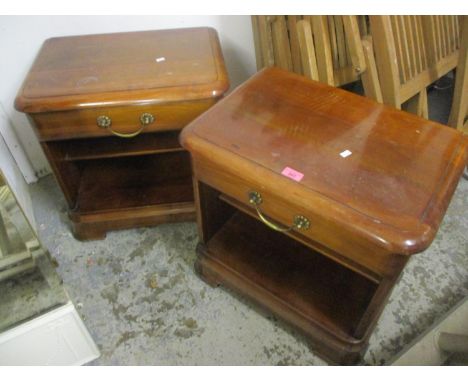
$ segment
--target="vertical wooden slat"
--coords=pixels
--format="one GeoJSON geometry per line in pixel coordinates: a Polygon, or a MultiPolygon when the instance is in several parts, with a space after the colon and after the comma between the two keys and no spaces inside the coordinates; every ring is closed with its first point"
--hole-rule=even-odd
{"type": "Polygon", "coordinates": [[[287,18],[287,25],[289,33],[290,45],[291,51],[292,65],[294,72],[298,74],[302,74],[302,68],[301,57],[299,47],[298,37],[297,30],[297,23],[300,19],[300,16],[289,15],[287,18]]]}
{"type": "Polygon", "coordinates": [[[336,29],[335,25],[334,16],[327,16],[328,26],[329,30],[330,44],[331,51],[333,63],[333,68],[335,69],[339,68],[339,64],[338,51],[337,42],[336,29]]]}
{"type": "Polygon", "coordinates": [[[414,30],[413,28],[414,24],[414,20],[412,16],[406,16],[404,17],[408,48],[409,54],[410,63],[412,70],[412,77],[415,77],[416,75],[420,71],[419,66],[419,47],[416,47],[415,40],[414,30]]]}
{"type": "Polygon", "coordinates": [[[307,20],[302,20],[297,23],[297,33],[300,53],[301,57],[303,72],[304,76],[317,81],[319,80],[319,76],[317,66],[316,52],[315,49],[310,22],[307,20]]]}
{"type": "Polygon", "coordinates": [[[347,63],[346,54],[345,41],[343,25],[341,16],[334,16],[334,19],[336,31],[336,37],[338,52],[339,68],[345,68],[347,63]]]}
{"type": "Polygon", "coordinates": [[[433,16],[421,16],[423,36],[424,38],[424,45],[426,50],[427,62],[427,67],[434,66],[438,62],[437,43],[436,29],[433,22],[433,16]]]}
{"type": "Polygon", "coordinates": [[[440,51],[439,55],[439,59],[442,59],[446,54],[445,55],[444,38],[444,34],[443,25],[441,21],[441,16],[434,16],[435,21],[437,26],[436,30],[438,31],[439,35],[439,47],[440,51]]]}
{"type": "Polygon", "coordinates": [[[455,16],[454,20],[455,22],[455,27],[457,32],[456,35],[456,44],[457,48],[459,48],[461,47],[460,38],[460,24],[461,26],[460,17],[462,16],[455,16]]]}
{"type": "Polygon", "coordinates": [[[415,73],[414,72],[414,65],[412,65],[410,48],[409,45],[409,38],[407,33],[406,28],[405,18],[408,18],[408,16],[397,16],[397,24],[399,28],[402,47],[402,56],[405,67],[407,81],[414,77],[415,73]]]}
{"type": "Polygon", "coordinates": [[[445,37],[446,55],[452,54],[451,53],[453,52],[451,48],[451,44],[450,27],[450,16],[443,16],[443,20],[445,33],[445,37]]]}
{"type": "Polygon", "coordinates": [[[455,25],[455,20],[456,16],[449,16],[450,34],[450,46],[451,52],[454,52],[457,48],[456,39],[456,35],[457,31],[455,25]]]}
{"type": "Polygon", "coordinates": [[[457,68],[455,85],[452,106],[448,123],[449,125],[458,129],[468,135],[468,127],[465,122],[464,122],[468,113],[468,90],[467,92],[468,84],[468,16],[464,16],[461,21],[462,29],[461,44],[459,54],[459,63],[457,68]]]}
{"type": "Polygon", "coordinates": [[[410,99],[408,101],[405,106],[405,110],[411,113],[419,116],[423,118],[428,119],[428,110],[427,91],[425,87],[423,90],[414,96],[410,99]]]}
{"type": "Polygon", "coordinates": [[[351,55],[350,48],[347,42],[346,30],[344,27],[344,22],[343,17],[345,16],[341,16],[342,21],[344,30],[345,47],[346,57],[346,65],[347,67],[352,66],[352,60],[351,55]]]}
{"type": "Polygon", "coordinates": [[[256,65],[258,71],[264,67],[262,55],[262,51],[259,32],[258,20],[258,16],[254,15],[251,18],[254,41],[254,42],[256,61],[256,65]]]}
{"type": "Polygon", "coordinates": [[[422,17],[420,16],[415,16],[416,18],[416,27],[418,38],[420,42],[421,56],[421,60],[422,70],[426,69],[428,65],[428,55],[427,51],[424,37],[422,17]]]}
{"type": "Polygon", "coordinates": [[[410,43],[412,44],[415,61],[416,73],[421,73],[423,69],[422,60],[423,62],[422,53],[422,42],[419,35],[418,30],[418,20],[417,16],[409,16],[409,30],[411,30],[411,36],[412,41],[410,43]]]}
{"type": "Polygon", "coordinates": [[[430,16],[432,20],[432,24],[435,31],[436,41],[436,60],[438,61],[442,59],[443,57],[442,47],[441,38],[441,33],[440,28],[439,21],[437,16],[430,16]]]}
{"type": "Polygon", "coordinates": [[[317,16],[310,16],[316,52],[318,72],[320,81],[330,85],[334,87],[333,61],[332,61],[329,35],[325,17],[316,15],[317,16]]]}
{"type": "Polygon", "coordinates": [[[263,67],[273,66],[275,63],[273,44],[273,40],[272,40],[270,24],[267,20],[267,16],[257,16],[259,33],[259,40],[261,48],[262,63],[263,67]]]}
{"type": "Polygon", "coordinates": [[[366,69],[366,59],[365,61],[358,22],[356,16],[340,16],[342,17],[345,35],[345,39],[348,50],[350,55],[350,63],[356,71],[358,73],[363,73],[366,69]]]}
{"type": "Polygon", "coordinates": [[[275,65],[286,70],[292,70],[292,62],[290,46],[287,29],[286,23],[285,16],[276,16],[274,20],[271,25],[272,29],[272,33],[274,48],[275,65]]]}
{"type": "Polygon", "coordinates": [[[446,57],[448,54],[447,39],[447,35],[445,25],[445,17],[443,16],[438,16],[439,23],[441,32],[442,52],[444,57],[446,57]]]}
{"type": "Polygon", "coordinates": [[[366,68],[361,74],[361,78],[364,90],[365,95],[370,98],[375,100],[376,102],[383,103],[382,92],[379,81],[375,59],[373,50],[372,45],[372,39],[369,35],[362,38],[362,42],[363,52],[366,68]]]}
{"type": "Polygon", "coordinates": [[[369,32],[366,17],[365,15],[358,15],[357,18],[360,34],[361,38],[362,37],[369,35],[369,32]]]}
{"type": "Polygon", "coordinates": [[[382,91],[383,100],[385,104],[393,106],[399,109],[401,108],[400,95],[400,84],[398,80],[399,76],[397,64],[395,61],[396,54],[395,47],[395,43],[392,32],[391,23],[389,16],[370,16],[370,22],[377,68],[382,91]]]}
{"type": "Polygon", "coordinates": [[[452,17],[450,16],[445,16],[445,21],[447,30],[447,34],[448,48],[449,54],[453,53],[454,49],[453,44],[453,38],[452,21],[452,17]]]}
{"type": "Polygon", "coordinates": [[[398,27],[397,16],[389,16],[391,26],[391,30],[393,34],[393,40],[395,45],[395,49],[398,66],[398,71],[401,84],[405,83],[407,79],[407,69],[406,69],[403,57],[403,52],[400,31],[398,27]]]}

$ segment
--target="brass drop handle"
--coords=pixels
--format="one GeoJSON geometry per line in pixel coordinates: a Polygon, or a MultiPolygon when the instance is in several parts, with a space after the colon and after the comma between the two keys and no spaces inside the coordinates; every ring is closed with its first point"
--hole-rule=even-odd
{"type": "Polygon", "coordinates": [[[305,230],[309,229],[310,225],[309,220],[305,217],[301,215],[295,215],[293,219],[293,224],[289,227],[281,227],[267,219],[260,210],[259,206],[263,201],[261,194],[255,191],[250,191],[248,194],[249,199],[249,203],[255,207],[258,216],[262,222],[270,228],[276,231],[282,232],[286,232],[290,231],[295,228],[305,230]]]}
{"type": "Polygon", "coordinates": [[[142,132],[145,127],[153,123],[155,119],[153,115],[149,113],[142,113],[140,117],[140,128],[132,133],[121,133],[116,131],[111,128],[112,122],[111,118],[105,115],[97,116],[97,123],[98,127],[107,129],[113,134],[119,137],[124,138],[132,138],[136,136],[142,132]]]}

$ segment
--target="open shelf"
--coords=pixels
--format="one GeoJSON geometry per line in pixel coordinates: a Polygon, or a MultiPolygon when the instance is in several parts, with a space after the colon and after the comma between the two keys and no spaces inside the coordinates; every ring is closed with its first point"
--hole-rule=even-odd
{"type": "Polygon", "coordinates": [[[179,131],[167,131],[156,134],[144,134],[128,139],[113,136],[87,139],[79,139],[60,141],[52,141],[47,144],[55,151],[60,159],[65,161],[88,160],[103,158],[109,158],[133,156],[172,152],[183,151],[178,141],[179,131]]]}
{"type": "Polygon", "coordinates": [[[257,220],[237,210],[219,229],[206,244],[208,255],[229,270],[245,279],[254,282],[256,286],[273,295],[289,307],[307,317],[312,321],[344,337],[352,337],[377,288],[377,284],[318,253],[304,245],[283,234],[273,231],[257,220]]]}
{"type": "Polygon", "coordinates": [[[193,193],[189,154],[185,152],[174,152],[155,155],[146,155],[140,156],[93,160],[78,162],[81,174],[79,182],[79,187],[74,211],[81,213],[93,213],[105,211],[134,208],[154,205],[193,202],[193,193]]]}

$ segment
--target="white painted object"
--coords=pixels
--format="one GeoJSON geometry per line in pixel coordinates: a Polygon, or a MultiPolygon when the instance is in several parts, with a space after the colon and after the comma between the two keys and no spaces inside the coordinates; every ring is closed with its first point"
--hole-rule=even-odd
{"type": "Polygon", "coordinates": [[[85,364],[99,357],[100,353],[73,304],[70,302],[65,305],[0,334],[0,365],[23,366],[49,365],[60,366],[72,365],[76,366],[85,364]]]}

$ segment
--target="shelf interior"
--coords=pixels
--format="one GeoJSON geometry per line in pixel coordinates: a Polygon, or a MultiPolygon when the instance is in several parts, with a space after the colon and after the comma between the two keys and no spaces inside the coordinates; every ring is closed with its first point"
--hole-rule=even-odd
{"type": "Polygon", "coordinates": [[[142,134],[132,138],[127,139],[113,136],[96,138],[55,141],[48,142],[48,144],[55,153],[59,159],[66,161],[87,160],[103,158],[109,158],[144,155],[171,152],[175,152],[183,150],[178,141],[179,134],[179,130],[159,132],[157,134],[142,134]]]}
{"type": "Polygon", "coordinates": [[[141,207],[152,205],[183,203],[193,201],[193,190],[189,154],[184,151],[152,155],[146,155],[131,157],[124,157],[82,161],[78,163],[80,170],[79,188],[76,201],[75,211],[82,213],[141,207]]]}
{"type": "Polygon", "coordinates": [[[315,322],[345,336],[352,336],[371,299],[377,288],[377,284],[329,259],[287,236],[267,228],[264,224],[240,211],[236,211],[207,242],[207,249],[210,256],[243,277],[254,282],[257,286],[269,292],[297,311],[301,312],[315,322]]]}

